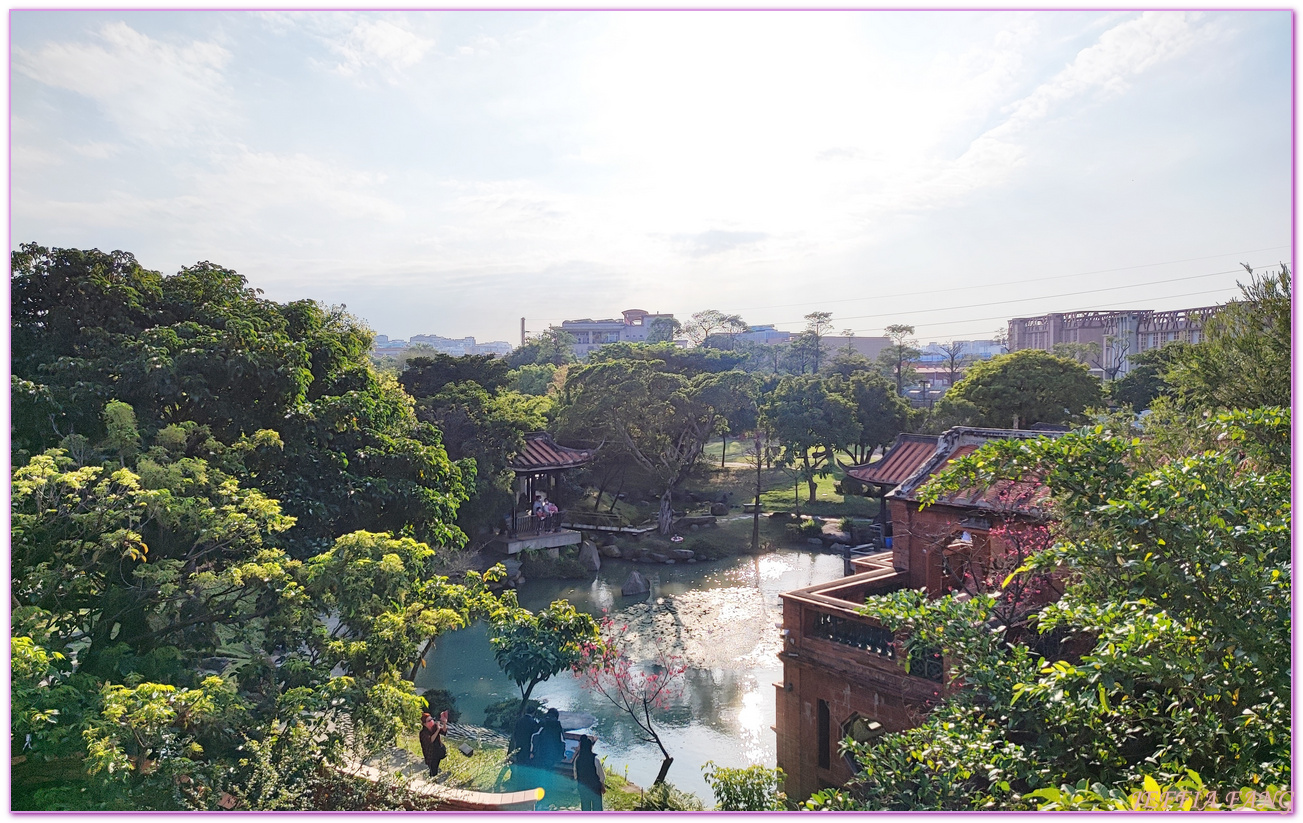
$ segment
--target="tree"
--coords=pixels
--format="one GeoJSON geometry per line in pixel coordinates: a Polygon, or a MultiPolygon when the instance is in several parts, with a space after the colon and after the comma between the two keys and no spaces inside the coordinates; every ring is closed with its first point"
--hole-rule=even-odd
{"type": "Polygon", "coordinates": [[[855,465],[867,463],[877,449],[886,447],[907,426],[911,411],[909,403],[897,393],[886,379],[877,373],[861,371],[855,373],[848,379],[833,378],[830,384],[832,391],[842,394],[852,406],[858,434],[843,447],[855,465]]]}
{"type": "Polygon", "coordinates": [[[1207,323],[1204,330],[1206,341],[1191,347],[1183,358],[1167,371],[1164,379],[1176,388],[1177,395],[1186,407],[1247,408],[1270,405],[1288,407],[1292,399],[1289,376],[1292,363],[1292,274],[1283,262],[1279,270],[1260,276],[1245,264],[1251,278],[1248,284],[1240,283],[1242,299],[1232,301],[1218,311],[1207,323]]]}
{"type": "Polygon", "coordinates": [[[966,344],[962,341],[947,341],[942,343],[938,347],[946,357],[946,361],[949,385],[953,386],[958,380],[961,373],[961,367],[966,361],[964,350],[966,344]]]}
{"type": "Polygon", "coordinates": [[[816,494],[815,477],[830,471],[835,451],[845,449],[857,440],[861,428],[855,417],[855,408],[847,397],[837,391],[838,384],[816,375],[785,376],[770,395],[763,399],[761,409],[762,424],[782,446],[781,462],[796,469],[798,477],[808,484],[809,498],[812,502],[816,494]]]}
{"type": "Polygon", "coordinates": [[[822,348],[822,339],[833,328],[831,312],[817,311],[805,315],[806,325],[803,335],[809,340],[813,358],[813,366],[812,373],[818,374],[820,367],[822,348]]]}
{"type": "Polygon", "coordinates": [[[521,691],[521,715],[525,712],[534,688],[564,670],[579,667],[585,660],[584,650],[599,639],[599,623],[590,616],[577,610],[564,600],[554,601],[550,606],[535,613],[518,606],[514,590],[503,594],[499,604],[490,612],[488,621],[490,642],[496,662],[521,691]]]}
{"type": "Polygon", "coordinates": [[[634,721],[642,740],[656,744],[664,758],[654,784],[663,784],[673,761],[656,729],[653,713],[668,710],[670,703],[682,695],[686,664],[657,644],[655,658],[640,666],[631,659],[622,639],[627,626],[617,629],[611,619],[603,621],[600,642],[590,642],[584,646],[581,658],[574,667],[575,673],[582,678],[584,686],[602,697],[634,721]]]}
{"type": "Polygon", "coordinates": [[[532,364],[550,364],[558,367],[575,362],[574,347],[576,341],[575,336],[561,329],[550,328],[528,339],[525,343],[513,350],[506,358],[508,368],[513,369],[532,364]]]}
{"type": "Polygon", "coordinates": [[[747,331],[747,324],[736,314],[726,314],[714,309],[694,313],[691,319],[682,329],[694,346],[707,346],[712,336],[723,335],[724,343],[720,348],[731,349],[733,341],[737,334],[747,331]]]}
{"type": "Polygon", "coordinates": [[[1084,364],[1060,358],[1043,351],[1028,349],[997,357],[974,365],[963,380],[950,389],[938,405],[938,413],[943,415],[959,403],[970,403],[981,415],[979,426],[1027,428],[1038,422],[1061,424],[1077,419],[1087,407],[1099,404],[1103,397],[1101,385],[1084,364]]]}
{"type": "Polygon", "coordinates": [[[748,376],[738,371],[687,375],[668,370],[673,364],[661,360],[600,358],[570,373],[565,390],[571,401],[560,410],[564,426],[578,426],[577,420],[593,425],[608,438],[618,441],[638,465],[650,474],[660,491],[659,530],[668,535],[673,521],[671,497],[699,460],[705,445],[716,430],[719,423],[744,397],[748,376]]]}
{"type": "Polygon", "coordinates": [[[491,354],[455,356],[435,352],[432,356],[415,357],[408,361],[405,368],[399,376],[399,382],[408,393],[418,399],[434,395],[449,384],[473,381],[488,392],[493,392],[507,385],[509,368],[506,361],[491,354]]]}
{"type": "Polygon", "coordinates": [[[1108,395],[1113,402],[1128,405],[1137,411],[1148,409],[1158,397],[1172,396],[1174,389],[1163,377],[1170,369],[1187,358],[1190,344],[1174,340],[1158,348],[1150,349],[1132,354],[1129,359],[1131,368],[1128,373],[1108,384],[1108,395]]]}
{"type": "Polygon", "coordinates": [[[650,344],[672,342],[677,336],[683,332],[683,324],[673,317],[659,317],[651,321],[646,341],[650,344]]]}
{"type": "Polygon", "coordinates": [[[894,378],[898,394],[903,396],[905,382],[912,378],[914,372],[909,363],[917,359],[920,354],[913,336],[916,330],[912,325],[894,324],[886,327],[885,334],[892,342],[891,346],[884,350],[879,356],[879,362],[886,371],[888,376],[894,378]]]}

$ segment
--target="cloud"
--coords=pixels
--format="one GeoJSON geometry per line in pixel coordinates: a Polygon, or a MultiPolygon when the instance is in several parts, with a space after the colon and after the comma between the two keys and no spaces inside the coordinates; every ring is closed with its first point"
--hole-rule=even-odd
{"type": "Polygon", "coordinates": [[[341,42],[332,43],[331,48],[344,59],[336,67],[336,71],[346,76],[355,76],[365,69],[378,69],[387,74],[393,75],[418,64],[434,46],[434,41],[419,36],[389,21],[364,19],[358,22],[341,42]]]}
{"type": "Polygon", "coordinates": [[[710,230],[693,235],[675,235],[671,238],[679,244],[688,255],[694,257],[701,257],[718,254],[758,243],[768,238],[769,234],[762,232],[747,232],[716,230],[710,230]]]}
{"type": "Polygon", "coordinates": [[[14,49],[13,65],[18,72],[46,85],[71,91],[93,100],[105,116],[130,138],[153,145],[179,142],[199,132],[213,130],[233,117],[234,107],[223,72],[232,55],[217,43],[198,41],[174,44],[155,40],[118,21],[100,27],[93,42],[50,42],[34,50],[14,49]]]}

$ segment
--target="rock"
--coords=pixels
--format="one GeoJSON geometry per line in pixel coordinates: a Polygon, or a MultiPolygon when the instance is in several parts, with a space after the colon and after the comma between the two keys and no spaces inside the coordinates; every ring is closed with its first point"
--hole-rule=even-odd
{"type": "Polygon", "coordinates": [[[518,558],[509,557],[502,561],[507,573],[508,578],[514,577],[520,573],[522,567],[522,563],[518,558]]]}
{"type": "Polygon", "coordinates": [[[633,596],[650,593],[650,584],[646,577],[636,570],[632,570],[621,589],[622,596],[633,596]]]}
{"type": "Polygon", "coordinates": [[[690,530],[690,531],[694,532],[698,531],[700,527],[696,524],[693,524],[689,526],[690,530]]]}
{"type": "Polygon", "coordinates": [[[710,514],[713,516],[726,516],[729,512],[729,508],[726,503],[720,502],[712,505],[710,509],[710,514]]]}
{"type": "Polygon", "coordinates": [[[663,563],[669,559],[668,556],[659,552],[649,552],[646,557],[647,560],[658,563],[663,563]]]}
{"type": "Polygon", "coordinates": [[[554,547],[545,549],[548,558],[554,561],[560,561],[560,547],[554,547]]]}
{"type": "Polygon", "coordinates": [[[676,561],[673,559],[666,559],[663,564],[670,565],[674,565],[676,561]]]}
{"type": "Polygon", "coordinates": [[[599,549],[600,554],[609,558],[619,559],[623,556],[619,547],[613,543],[602,545],[599,549]]]}
{"type": "Polygon", "coordinates": [[[670,553],[673,558],[679,560],[690,560],[694,558],[695,554],[692,550],[686,549],[671,549],[670,553]]]}
{"type": "Polygon", "coordinates": [[[606,533],[601,536],[601,546],[614,547],[616,544],[616,538],[614,534],[610,533],[606,533]]]}
{"type": "Polygon", "coordinates": [[[823,546],[823,541],[819,538],[808,538],[806,542],[811,545],[818,546],[823,546]]]}
{"type": "Polygon", "coordinates": [[[693,516],[689,517],[682,517],[674,524],[679,527],[704,526],[714,526],[717,519],[713,516],[693,516]]]}
{"type": "Polygon", "coordinates": [[[577,558],[580,564],[590,571],[596,572],[601,568],[601,557],[595,544],[589,541],[583,541],[577,558]]]}

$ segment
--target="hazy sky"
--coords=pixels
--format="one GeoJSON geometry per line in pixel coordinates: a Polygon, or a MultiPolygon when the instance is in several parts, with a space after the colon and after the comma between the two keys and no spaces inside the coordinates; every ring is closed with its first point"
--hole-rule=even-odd
{"type": "Polygon", "coordinates": [[[1234,295],[1241,262],[1270,267],[1291,255],[1291,20],[1289,12],[207,12],[11,11],[12,243],[129,250],[146,266],[167,273],[205,259],[236,269],[272,298],[341,303],[392,338],[424,333],[518,341],[521,316],[533,332],[568,318],[617,316],[626,307],[688,315],[712,307],[796,331],[809,311],[831,310],[835,326],[873,336],[889,323],[913,323],[921,341],[987,337],[1009,317],[1086,308],[1179,308],[1214,304],[1234,295]]]}

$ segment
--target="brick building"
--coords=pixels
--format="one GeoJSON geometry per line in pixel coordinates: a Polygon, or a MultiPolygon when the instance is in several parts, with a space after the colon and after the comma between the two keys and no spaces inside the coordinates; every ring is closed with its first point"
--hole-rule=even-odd
{"type": "Polygon", "coordinates": [[[1003,521],[1042,522],[1045,488],[1036,482],[1002,482],[988,488],[963,490],[920,511],[919,487],[951,461],[970,453],[989,440],[1057,435],[1052,433],[959,427],[942,434],[929,453],[919,454],[929,443],[916,435],[902,437],[878,464],[860,468],[864,483],[890,479],[902,466],[914,466],[912,473],[885,495],[893,531],[890,550],[851,560],[856,572],[839,580],[783,593],[783,681],[776,684],[777,765],[786,773],[785,792],[799,800],[822,788],[840,786],[853,777],[855,764],[837,755],[838,742],[847,737],[862,741],[915,726],[948,689],[940,653],[922,653],[911,659],[908,672],[897,654],[897,638],[877,621],[856,612],[869,597],[903,589],[924,589],[932,596],[944,595],[957,584],[956,560],[989,557],[1002,538],[990,532],[1003,521]],[[885,463],[877,474],[867,469],[885,463]]]}

